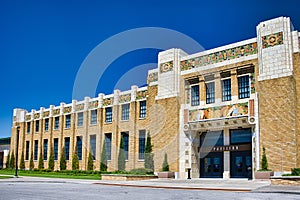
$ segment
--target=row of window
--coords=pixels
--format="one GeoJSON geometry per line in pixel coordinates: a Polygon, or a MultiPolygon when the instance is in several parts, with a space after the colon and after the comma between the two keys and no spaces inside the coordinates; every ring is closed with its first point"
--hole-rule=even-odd
{"type": "MultiPolygon", "coordinates": [[[[144,159],[145,148],[146,136],[146,131],[144,130],[139,130],[139,159],[142,160],[144,159]]],[[[112,134],[110,133],[106,133],[104,143],[106,152],[107,160],[111,160],[112,134]]],[[[125,157],[127,161],[129,156],[129,154],[128,156],[129,145],[129,132],[121,132],[121,137],[123,137],[124,145],[125,157]]],[[[90,135],[90,147],[93,159],[94,160],[96,160],[96,145],[97,147],[96,139],[96,135],[90,135]]],[[[66,159],[67,160],[71,159],[70,158],[70,137],[65,137],[64,140],[64,148],[66,159]]],[[[78,158],[80,160],[82,160],[82,137],[77,135],[76,139],[76,143],[78,158]]],[[[58,145],[59,139],[54,137],[53,144],[54,156],[54,160],[58,160],[58,145]]],[[[43,159],[46,160],[48,159],[48,139],[44,139],[43,142],[43,159]]],[[[33,158],[34,160],[38,160],[38,145],[39,141],[38,140],[34,140],[34,147],[33,158]]],[[[25,155],[25,159],[29,161],[30,149],[30,142],[26,140],[25,155]]]]}
{"type": "MultiPolygon", "coordinates": [[[[121,120],[125,121],[129,120],[130,110],[130,105],[129,103],[127,104],[123,104],[121,107],[121,120]]],[[[109,107],[105,108],[105,122],[107,123],[111,123],[112,121],[113,116],[112,107],[109,107]]],[[[140,101],[140,109],[139,116],[141,119],[146,118],[146,101],[140,101]]],[[[91,118],[90,119],[90,124],[92,125],[96,125],[97,123],[98,113],[97,115],[97,110],[91,110],[90,113],[91,118]]],[[[83,112],[79,112],[78,114],[77,112],[77,126],[82,128],[83,124],[83,112]]],[[[67,129],[71,128],[71,114],[67,114],[69,115],[65,115],[65,128],[67,129]]],[[[55,117],[54,118],[54,130],[58,130],[59,128],[59,116],[55,117]]],[[[44,129],[45,131],[49,131],[49,118],[45,118],[45,125],[44,129]]],[[[36,121],[35,122],[35,132],[39,132],[40,128],[40,121],[38,120],[36,121]]],[[[32,122],[27,122],[27,133],[30,133],[31,129],[30,124],[32,122]]]]}
{"type": "MultiPolygon", "coordinates": [[[[249,98],[250,96],[250,81],[249,75],[244,75],[246,76],[242,76],[238,77],[238,95],[239,99],[249,98]]],[[[230,101],[232,96],[231,93],[231,80],[232,79],[229,78],[221,80],[222,86],[222,101],[230,101]]],[[[208,104],[215,103],[215,82],[207,82],[206,85],[206,103],[208,104]]],[[[191,88],[191,105],[194,106],[198,106],[200,103],[200,96],[199,85],[192,85],[191,88]]]]}

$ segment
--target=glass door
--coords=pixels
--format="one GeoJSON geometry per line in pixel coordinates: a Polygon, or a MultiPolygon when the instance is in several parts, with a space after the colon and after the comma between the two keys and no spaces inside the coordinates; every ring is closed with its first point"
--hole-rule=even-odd
{"type": "Polygon", "coordinates": [[[203,178],[222,178],[223,176],[223,152],[219,152],[215,153],[210,153],[206,156],[205,157],[200,159],[200,177],[203,178]]]}
{"type": "Polygon", "coordinates": [[[249,178],[249,175],[251,179],[252,177],[252,162],[251,151],[243,151],[239,152],[231,152],[230,155],[230,174],[232,178],[249,178]]]}

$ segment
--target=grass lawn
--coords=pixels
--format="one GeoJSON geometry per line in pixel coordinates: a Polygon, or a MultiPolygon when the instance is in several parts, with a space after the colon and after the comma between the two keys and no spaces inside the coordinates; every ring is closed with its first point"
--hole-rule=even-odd
{"type": "Polygon", "coordinates": [[[1,176],[0,174],[0,179],[5,179],[12,178],[12,176],[1,176]]]}
{"type": "MultiPolygon", "coordinates": [[[[59,178],[81,179],[97,180],[101,180],[101,174],[95,174],[80,172],[77,173],[72,171],[58,172],[53,172],[35,171],[23,170],[19,170],[18,173],[19,176],[25,176],[40,177],[59,178]]],[[[0,174],[7,175],[11,175],[14,176],[15,172],[16,171],[12,170],[2,169],[1,171],[0,169],[0,174]]],[[[0,175],[0,178],[6,176],[2,176],[0,175]]]]}

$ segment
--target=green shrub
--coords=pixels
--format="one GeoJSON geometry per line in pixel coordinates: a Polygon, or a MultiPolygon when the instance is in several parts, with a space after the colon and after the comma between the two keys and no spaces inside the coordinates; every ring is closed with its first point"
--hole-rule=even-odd
{"type": "Polygon", "coordinates": [[[164,158],[164,160],[162,166],[162,171],[169,171],[169,165],[167,159],[167,153],[165,153],[164,158]]]}
{"type": "Polygon", "coordinates": [[[44,161],[42,152],[41,151],[39,156],[38,163],[38,168],[39,170],[44,169],[44,161]]]}
{"type": "Polygon", "coordinates": [[[63,146],[60,159],[60,170],[66,170],[66,160],[65,149],[63,146]]]}
{"type": "Polygon", "coordinates": [[[77,152],[77,147],[76,145],[75,150],[72,157],[72,170],[78,170],[79,168],[79,160],[77,152]]]}
{"type": "Polygon", "coordinates": [[[51,146],[50,151],[48,162],[48,169],[52,171],[54,170],[54,157],[53,146],[52,148],[51,146]]]}
{"type": "Polygon", "coordinates": [[[153,175],[153,170],[149,169],[141,168],[138,168],[130,170],[130,174],[134,174],[147,175],[153,175]]]}
{"type": "Polygon", "coordinates": [[[106,150],[105,143],[104,141],[103,146],[101,156],[100,171],[106,172],[107,170],[107,155],[106,150]]]}
{"type": "Polygon", "coordinates": [[[291,175],[294,176],[300,176],[300,168],[292,168],[291,171],[292,172],[291,175]]]}
{"type": "Polygon", "coordinates": [[[145,154],[145,160],[144,165],[146,169],[150,169],[154,171],[154,162],[153,158],[154,156],[152,152],[152,148],[151,139],[150,132],[148,132],[146,141],[145,154]]]}
{"type": "Polygon", "coordinates": [[[14,169],[15,167],[15,159],[14,152],[12,152],[9,162],[9,167],[10,169],[14,169]]]}
{"type": "Polygon", "coordinates": [[[24,153],[22,150],[21,156],[20,165],[20,169],[23,170],[25,169],[25,162],[24,157],[24,153]]]}
{"type": "Polygon", "coordinates": [[[93,155],[92,157],[91,149],[89,152],[88,159],[88,163],[87,170],[91,170],[90,171],[94,170],[93,155]]]}
{"type": "Polygon", "coordinates": [[[267,160],[265,147],[263,147],[263,151],[262,160],[261,169],[264,171],[268,171],[268,161],[267,160]]]}
{"type": "Polygon", "coordinates": [[[31,151],[30,163],[29,164],[29,169],[32,170],[34,169],[34,165],[33,156],[33,151],[31,151]]]}
{"type": "Polygon", "coordinates": [[[121,137],[120,146],[118,158],[118,170],[121,171],[125,170],[125,157],[124,144],[124,140],[122,135],[121,137]]]}

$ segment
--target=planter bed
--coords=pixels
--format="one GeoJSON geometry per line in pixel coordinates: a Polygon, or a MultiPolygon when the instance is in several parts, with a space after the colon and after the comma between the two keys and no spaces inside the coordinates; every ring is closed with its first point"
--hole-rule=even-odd
{"type": "Polygon", "coordinates": [[[142,180],[157,179],[157,176],[151,175],[140,175],[124,174],[102,174],[102,180],[106,180],[119,181],[133,181],[142,180]]]}

